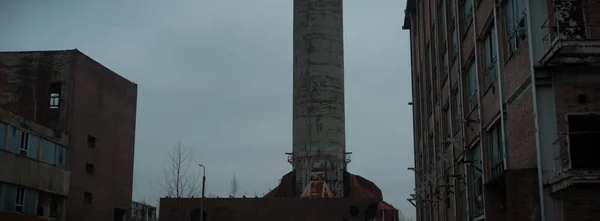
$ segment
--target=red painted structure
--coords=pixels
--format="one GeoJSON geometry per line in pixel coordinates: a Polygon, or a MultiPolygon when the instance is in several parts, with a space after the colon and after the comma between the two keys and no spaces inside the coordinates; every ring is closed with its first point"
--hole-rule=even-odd
{"type": "MultiPolygon", "coordinates": [[[[382,191],[372,182],[361,176],[352,174],[348,172],[345,172],[345,185],[346,189],[345,193],[345,197],[350,198],[376,198],[383,199],[382,191]]],[[[295,198],[294,189],[294,171],[291,171],[283,176],[279,185],[270,192],[265,195],[264,198],[295,198]]],[[[399,217],[398,210],[386,202],[382,200],[379,205],[376,218],[383,221],[397,221],[399,217]]]]}

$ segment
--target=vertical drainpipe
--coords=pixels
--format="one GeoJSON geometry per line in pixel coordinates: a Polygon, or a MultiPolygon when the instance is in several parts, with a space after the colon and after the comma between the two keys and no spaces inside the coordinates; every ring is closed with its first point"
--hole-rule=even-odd
{"type": "MultiPolygon", "coordinates": [[[[436,82],[431,81],[437,93],[433,96],[437,96],[436,102],[441,103],[441,98],[440,93],[441,93],[439,81],[440,81],[438,73],[440,69],[439,64],[439,57],[438,32],[439,28],[438,26],[437,5],[437,1],[432,1],[429,6],[433,8],[432,17],[433,23],[432,25],[434,29],[433,32],[432,44],[429,45],[433,51],[434,64],[430,64],[430,66],[435,65],[436,69],[435,72],[431,71],[432,77],[435,76],[436,82]]],[[[435,147],[439,145],[433,145],[434,161],[433,177],[434,193],[437,192],[437,175],[438,165],[437,163],[438,151],[435,147]]],[[[437,134],[442,124],[438,123],[436,128],[436,103],[434,103],[432,108],[432,113],[434,121],[433,128],[434,126],[435,143],[442,144],[439,140],[439,134],[437,134]]],[[[439,220],[439,213],[438,202],[437,197],[434,197],[435,203],[432,207],[434,214],[434,221],[439,220]]]]}
{"type": "Polygon", "coordinates": [[[496,63],[497,75],[497,85],[499,93],[500,117],[500,131],[501,135],[500,139],[502,144],[502,152],[504,168],[505,171],[508,167],[507,153],[508,154],[507,148],[506,137],[506,104],[504,101],[504,76],[502,72],[504,63],[504,59],[500,55],[500,34],[498,31],[498,25],[499,27],[498,18],[499,18],[497,10],[499,6],[499,0],[495,0],[493,10],[495,35],[495,52],[497,59],[496,63]]]}
{"type": "Polygon", "coordinates": [[[556,125],[556,113],[554,100],[553,81],[548,89],[545,85],[538,89],[537,83],[535,65],[544,52],[544,48],[540,43],[544,35],[543,30],[538,27],[545,21],[550,12],[546,11],[548,2],[546,1],[535,1],[523,0],[525,3],[525,8],[526,12],[529,49],[530,71],[533,107],[533,111],[535,131],[539,196],[540,198],[540,209],[541,221],[559,221],[564,220],[564,215],[561,200],[552,198],[549,190],[545,190],[543,185],[546,178],[543,172],[547,169],[554,170],[549,172],[554,172],[556,168],[553,154],[555,146],[552,142],[557,139],[556,125]],[[546,168],[548,162],[545,160],[549,160],[552,165],[546,168]],[[535,7],[536,13],[532,13],[532,7],[535,7]],[[544,153],[548,151],[553,153],[544,153]],[[542,105],[541,109],[538,105],[542,105]],[[540,100],[538,102],[538,95],[540,100]]]}
{"type": "MultiPolygon", "coordinates": [[[[452,5],[454,12],[454,29],[456,32],[457,39],[456,43],[457,55],[454,65],[458,65],[457,68],[458,73],[457,90],[458,88],[457,96],[459,96],[461,103],[457,106],[460,110],[460,116],[463,120],[465,115],[464,110],[463,82],[462,63],[461,46],[462,48],[462,37],[460,31],[460,24],[459,19],[460,17],[458,9],[458,0],[454,0],[454,4],[452,5]]],[[[463,128],[462,119],[461,124],[457,125],[461,131],[460,145],[459,148],[461,152],[461,156],[464,156],[463,152],[465,143],[465,129],[463,128]]],[[[458,216],[458,205],[460,205],[459,200],[456,200],[463,196],[458,196],[455,194],[455,206],[454,208],[455,216],[458,216]]],[[[455,187],[461,188],[456,184],[460,184],[461,180],[454,179],[455,187]]],[[[459,164],[459,172],[460,170],[460,166],[464,166],[464,164],[459,164]]],[[[455,153],[454,149],[452,153],[455,153]]],[[[453,160],[457,158],[453,158],[453,160]]],[[[455,192],[458,193],[458,191],[455,192]]]]}
{"type": "MultiPolygon", "coordinates": [[[[500,110],[500,114],[499,121],[501,137],[498,138],[501,140],[502,146],[502,154],[503,158],[504,170],[508,169],[507,153],[506,149],[507,147],[505,131],[506,126],[505,122],[506,116],[506,105],[504,101],[504,76],[502,72],[503,71],[504,59],[500,55],[500,34],[498,30],[499,24],[498,20],[499,16],[498,15],[499,1],[495,0],[493,10],[494,24],[495,40],[494,45],[496,46],[494,52],[497,59],[496,64],[497,78],[496,80],[497,84],[500,110]]],[[[493,162],[493,158],[489,160],[493,162]]],[[[485,194],[484,197],[485,200],[485,194]]]]}
{"type": "MultiPolygon", "coordinates": [[[[482,180],[485,180],[484,166],[483,161],[483,125],[483,111],[482,100],[483,90],[481,90],[480,73],[479,62],[479,46],[480,42],[478,37],[477,20],[476,13],[475,0],[472,0],[472,12],[473,18],[472,25],[474,48],[474,59],[472,65],[475,65],[475,73],[477,85],[476,84],[477,90],[478,109],[479,121],[479,139],[478,143],[475,147],[479,146],[480,158],[482,174],[482,180]]],[[[482,197],[483,209],[485,206],[485,195],[486,194],[482,193],[482,197]]],[[[483,215],[485,218],[485,209],[484,209],[483,215]]],[[[475,168],[475,165],[471,166],[475,168]]]]}

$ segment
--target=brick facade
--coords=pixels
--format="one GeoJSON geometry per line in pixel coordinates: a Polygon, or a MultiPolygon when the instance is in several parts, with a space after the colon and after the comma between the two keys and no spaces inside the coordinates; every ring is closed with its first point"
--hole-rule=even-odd
{"type": "MultiPolygon", "coordinates": [[[[600,0],[572,0],[561,6],[558,1],[508,0],[408,0],[403,30],[410,29],[413,96],[414,138],[416,192],[414,197],[418,221],[443,220],[554,220],[580,220],[584,217],[598,217],[598,208],[596,183],[600,183],[600,166],[582,169],[576,165],[597,165],[588,156],[597,156],[598,152],[590,151],[583,143],[571,139],[600,142],[600,137],[573,138],[573,130],[593,130],[600,136],[600,128],[579,125],[578,129],[570,129],[576,120],[568,121],[568,115],[600,114],[600,100],[593,95],[600,93],[600,76],[595,65],[600,64],[600,25],[600,14],[595,12],[600,4],[600,0]],[[564,49],[548,50],[557,35],[561,42],[581,41],[589,47],[569,46],[564,49]],[[544,7],[550,11],[563,10],[562,19],[572,19],[561,23],[564,29],[555,28],[555,13],[546,13],[544,7]],[[564,24],[576,24],[583,17],[582,26],[566,29],[564,24]],[[548,210],[549,205],[562,206],[558,213],[548,210]],[[445,129],[449,121],[454,132],[448,137],[445,129]],[[456,47],[458,57],[454,60],[450,54],[445,59],[446,52],[453,52],[456,47]],[[439,97],[428,96],[429,91],[440,91],[439,97]],[[485,213],[478,212],[478,206],[483,202],[485,213]],[[434,68],[442,66],[448,58],[448,69],[434,68]],[[547,32],[561,29],[560,35],[547,32]],[[479,182],[479,171],[483,174],[483,182],[479,182]],[[446,175],[440,175],[440,171],[451,171],[446,175]],[[429,47],[441,49],[431,52],[429,47]],[[443,125],[441,131],[434,125],[443,125]],[[471,72],[471,65],[478,67],[471,72]],[[463,199],[462,190],[467,193],[463,199]],[[443,75],[447,70],[449,77],[443,75]]],[[[600,115],[596,118],[589,118],[589,124],[600,124],[600,115]]]]}

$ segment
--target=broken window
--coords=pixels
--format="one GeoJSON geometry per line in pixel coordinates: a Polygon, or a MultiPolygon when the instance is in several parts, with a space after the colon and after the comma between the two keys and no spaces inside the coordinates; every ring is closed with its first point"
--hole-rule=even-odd
{"type": "Polygon", "coordinates": [[[51,83],[50,88],[50,108],[53,109],[59,108],[61,95],[62,88],[62,84],[60,83],[51,83]]]}
{"type": "Polygon", "coordinates": [[[89,163],[86,163],[86,172],[91,175],[95,174],[94,173],[94,165],[89,163]]]}
{"type": "Polygon", "coordinates": [[[88,192],[84,192],[84,203],[87,204],[92,204],[93,200],[93,198],[92,193],[88,192]]]}
{"type": "Polygon", "coordinates": [[[92,136],[88,135],[87,142],[87,146],[93,148],[95,148],[96,144],[96,138],[92,136]]]}
{"type": "Polygon", "coordinates": [[[600,141],[600,114],[588,114],[584,115],[567,115],[569,136],[568,135],[569,143],[569,148],[572,168],[589,169],[594,168],[600,168],[600,161],[597,160],[597,156],[600,154],[600,150],[594,146],[600,141]]]}

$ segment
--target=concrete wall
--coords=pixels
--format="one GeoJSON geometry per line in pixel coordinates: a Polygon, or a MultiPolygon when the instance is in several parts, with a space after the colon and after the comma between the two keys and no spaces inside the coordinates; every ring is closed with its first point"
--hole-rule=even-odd
{"type": "Polygon", "coordinates": [[[70,172],[56,167],[15,154],[5,151],[0,151],[0,172],[0,181],[27,187],[65,196],[69,193],[70,172]]]}
{"type": "Polygon", "coordinates": [[[298,185],[296,191],[300,193],[307,184],[310,178],[309,173],[312,168],[318,167],[326,170],[326,179],[334,195],[343,197],[343,172],[345,168],[345,132],[344,97],[343,14],[342,0],[324,0],[316,1],[294,0],[294,76],[293,97],[294,101],[293,120],[293,150],[294,158],[293,167],[296,172],[298,185]]]}
{"type": "Polygon", "coordinates": [[[71,145],[79,148],[71,148],[69,154],[76,157],[69,158],[69,163],[72,176],[72,183],[67,202],[67,220],[112,220],[115,207],[127,210],[127,221],[131,217],[130,212],[132,197],[134,149],[137,100],[137,85],[113,72],[82,53],[78,52],[73,65],[70,91],[72,95],[68,102],[70,106],[69,122],[71,145]],[[84,204],[84,192],[90,192],[93,196],[92,204],[84,204]],[[93,175],[87,174],[85,170],[86,163],[94,164],[95,170],[93,175]],[[95,138],[95,148],[88,146],[88,135],[95,138]]]}

